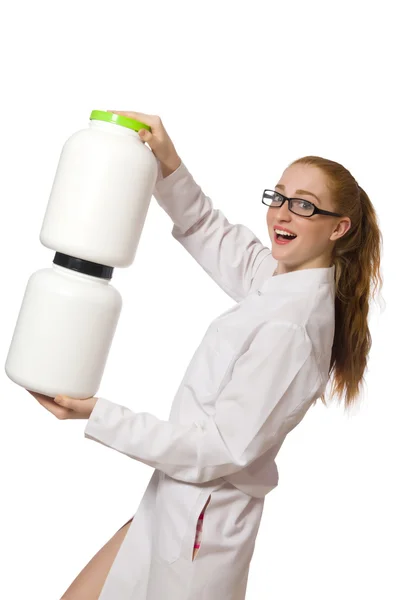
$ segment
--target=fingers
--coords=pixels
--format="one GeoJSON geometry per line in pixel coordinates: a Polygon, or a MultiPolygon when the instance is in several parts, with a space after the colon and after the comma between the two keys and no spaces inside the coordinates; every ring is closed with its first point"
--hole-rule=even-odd
{"type": "Polygon", "coordinates": [[[69,418],[70,412],[68,409],[61,406],[54,402],[54,399],[49,396],[27,390],[30,394],[34,396],[37,401],[47,410],[51,413],[57,418],[61,420],[69,418]]]}
{"type": "Polygon", "coordinates": [[[160,117],[156,115],[150,115],[143,113],[131,111],[123,111],[109,110],[106,112],[110,112],[131,118],[144,123],[152,127],[155,127],[159,125],[161,121],[160,117]]]}
{"type": "Polygon", "coordinates": [[[138,132],[141,141],[146,142],[149,146],[158,160],[165,165],[173,165],[179,158],[173,143],[168,134],[162,122],[161,118],[157,115],[149,115],[144,113],[132,111],[121,111],[110,110],[106,111],[109,112],[129,117],[146,124],[151,128],[150,132],[143,128],[138,132]]]}
{"type": "Polygon", "coordinates": [[[109,110],[106,112],[110,112],[131,118],[143,123],[151,127],[152,132],[150,132],[144,128],[138,131],[139,136],[142,141],[148,143],[148,144],[152,150],[156,150],[156,147],[159,145],[156,138],[153,134],[158,134],[158,130],[161,125],[161,120],[159,116],[153,115],[131,111],[119,111],[109,110]]]}
{"type": "Polygon", "coordinates": [[[75,399],[65,395],[58,394],[54,399],[54,402],[64,407],[66,407],[73,410],[77,412],[83,411],[83,407],[82,400],[75,399]]]}
{"type": "Polygon", "coordinates": [[[69,418],[89,418],[90,415],[96,403],[97,399],[96,397],[93,397],[81,399],[77,399],[64,395],[58,395],[54,398],[54,402],[65,408],[69,410],[72,416],[69,418]]]}
{"type": "Polygon", "coordinates": [[[140,139],[149,144],[152,149],[154,149],[153,146],[155,147],[156,145],[155,139],[152,133],[145,129],[143,129],[138,132],[139,134],[140,139]]]}
{"type": "Polygon", "coordinates": [[[39,393],[28,390],[27,390],[30,394],[34,396],[38,401],[42,400],[53,401],[53,397],[49,396],[39,393]]]}

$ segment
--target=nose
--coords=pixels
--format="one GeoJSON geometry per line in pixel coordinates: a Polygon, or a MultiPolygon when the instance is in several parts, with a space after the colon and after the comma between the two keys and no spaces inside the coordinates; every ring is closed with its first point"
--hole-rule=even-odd
{"type": "Polygon", "coordinates": [[[291,217],[291,212],[289,209],[288,205],[288,201],[286,200],[283,204],[283,205],[276,209],[276,217],[279,219],[286,218],[290,219],[291,217]]]}

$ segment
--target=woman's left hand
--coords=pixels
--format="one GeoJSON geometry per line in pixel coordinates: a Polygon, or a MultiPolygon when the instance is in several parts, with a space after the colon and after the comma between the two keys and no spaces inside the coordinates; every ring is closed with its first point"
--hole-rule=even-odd
{"type": "Polygon", "coordinates": [[[90,416],[95,406],[98,399],[97,397],[93,397],[85,399],[76,399],[63,395],[57,395],[55,398],[27,390],[32,395],[33,395],[40,404],[60,420],[69,419],[88,419],[90,416]]]}

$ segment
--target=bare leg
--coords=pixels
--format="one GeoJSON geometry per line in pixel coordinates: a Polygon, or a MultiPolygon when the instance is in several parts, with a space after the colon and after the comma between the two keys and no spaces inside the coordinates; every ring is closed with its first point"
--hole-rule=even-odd
{"type": "Polygon", "coordinates": [[[62,596],[61,600],[97,600],[103,587],[104,583],[124,538],[133,519],[130,519],[127,523],[118,530],[114,535],[97,553],[83,569],[62,596]]]}

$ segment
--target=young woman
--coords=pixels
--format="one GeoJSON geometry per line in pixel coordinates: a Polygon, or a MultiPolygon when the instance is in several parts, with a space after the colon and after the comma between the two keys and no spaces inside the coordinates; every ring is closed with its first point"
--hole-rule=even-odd
{"type": "Polygon", "coordinates": [[[172,235],[235,302],[232,308],[211,323],[191,361],[173,401],[169,422],[147,413],[138,413],[103,398],[75,400],[60,395],[53,399],[34,396],[59,418],[87,418],[85,436],[155,468],[134,518],[124,525],[87,565],[61,598],[68,600],[159,600],[244,600],[248,574],[266,495],[279,483],[275,458],[287,434],[296,426],[319,397],[325,403],[324,390],[332,374],[333,391],[344,397],[346,409],[358,398],[371,344],[367,318],[372,286],[381,286],[380,266],[381,236],[372,202],[347,169],[335,162],[312,156],[295,160],[283,173],[274,190],[265,190],[262,200],[268,206],[267,225],[273,249],[266,248],[246,226],[230,224],[221,211],[214,208],[179,157],[158,116],[113,110],[151,125],[152,132],[140,131],[141,140],[149,145],[158,160],[159,173],[154,196],[173,221],[172,235]]]}

